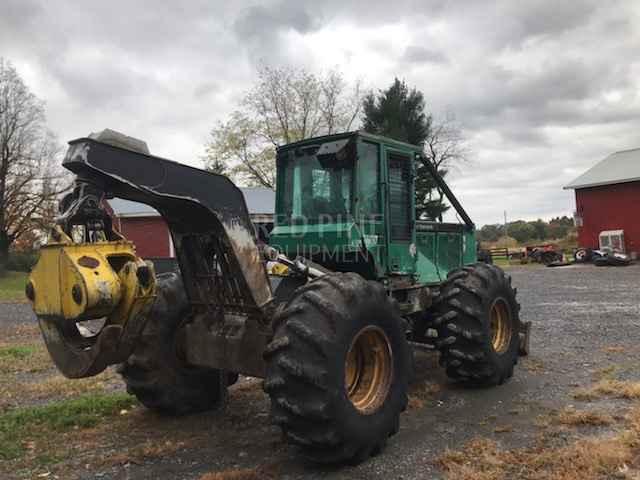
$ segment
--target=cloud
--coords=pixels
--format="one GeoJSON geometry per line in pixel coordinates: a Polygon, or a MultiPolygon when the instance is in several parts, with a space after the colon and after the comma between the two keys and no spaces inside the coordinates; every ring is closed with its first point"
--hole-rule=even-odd
{"type": "Polygon", "coordinates": [[[282,1],[274,5],[255,5],[241,10],[233,25],[238,41],[247,45],[247,49],[254,60],[259,61],[273,60],[274,57],[281,61],[287,60],[282,57],[279,44],[283,35],[289,32],[293,32],[303,35],[315,30],[320,24],[319,19],[312,17],[302,5],[295,2],[282,1]]]}
{"type": "Polygon", "coordinates": [[[202,0],[189,1],[87,2],[32,0],[4,0],[0,20],[0,54],[12,61],[36,94],[46,102],[49,125],[65,141],[108,126],[146,140],[154,153],[198,166],[209,129],[231,112],[254,81],[259,64],[300,66],[318,71],[338,67],[348,79],[362,78],[370,89],[385,88],[396,76],[423,91],[429,108],[438,117],[453,113],[472,151],[470,161],[449,174],[455,191],[477,224],[499,221],[506,206],[510,218],[533,218],[570,213],[573,208],[572,194],[560,188],[612,151],[640,146],[640,56],[640,38],[635,31],[640,19],[640,6],[635,2],[618,1],[614,6],[593,0],[576,2],[499,0],[494,2],[427,0],[397,0],[392,6],[381,0],[274,0],[233,2],[202,0]]]}
{"type": "Polygon", "coordinates": [[[446,56],[441,52],[424,47],[411,45],[406,48],[402,59],[408,63],[446,63],[448,60],[446,56]]]}

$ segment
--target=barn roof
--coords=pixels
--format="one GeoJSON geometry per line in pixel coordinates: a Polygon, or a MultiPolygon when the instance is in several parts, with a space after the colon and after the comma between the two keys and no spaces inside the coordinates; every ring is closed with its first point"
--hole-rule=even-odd
{"type": "Polygon", "coordinates": [[[250,214],[275,214],[275,193],[273,189],[262,187],[240,187],[244,195],[248,210],[250,214]]]}
{"type": "MultiPolygon", "coordinates": [[[[239,187],[244,195],[250,215],[255,215],[259,214],[266,215],[273,215],[275,211],[275,192],[269,188],[261,187],[239,187]]],[[[116,217],[152,217],[159,216],[159,213],[153,208],[148,205],[118,198],[107,200],[116,217]]]]}
{"type": "Polygon", "coordinates": [[[629,182],[640,181],[640,148],[627,150],[616,152],[610,155],[564,187],[564,189],[576,189],[599,186],[629,182]]]}

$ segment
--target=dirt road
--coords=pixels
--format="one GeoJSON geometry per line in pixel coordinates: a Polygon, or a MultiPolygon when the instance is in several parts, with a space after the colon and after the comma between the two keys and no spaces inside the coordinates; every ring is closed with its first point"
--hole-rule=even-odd
{"type": "MultiPolygon", "coordinates": [[[[304,478],[356,479],[393,478],[442,478],[444,474],[434,461],[447,448],[458,450],[469,440],[476,437],[493,439],[506,448],[530,445],[541,433],[541,420],[568,405],[579,408],[586,403],[571,396],[579,387],[587,388],[604,374],[623,380],[640,381],[640,266],[621,268],[598,268],[590,266],[551,268],[526,266],[509,268],[522,306],[521,318],[533,321],[531,356],[521,359],[513,379],[505,385],[491,389],[463,390],[445,379],[434,354],[420,353],[417,359],[417,379],[411,388],[410,407],[402,418],[401,430],[389,443],[383,454],[355,467],[321,468],[302,461],[283,443],[278,430],[268,424],[268,402],[257,380],[245,379],[231,389],[226,415],[213,413],[178,419],[162,419],[139,407],[99,431],[84,448],[79,447],[77,458],[64,459],[44,469],[61,478],[146,479],[197,479],[207,472],[226,472],[259,466],[279,478],[293,479],[304,478]],[[158,445],[157,451],[122,457],[123,451],[129,451],[137,445],[158,445]]],[[[33,321],[27,306],[0,306],[0,339],[6,340],[18,324],[33,321]]],[[[625,401],[606,398],[590,399],[589,407],[601,407],[611,411],[625,408],[625,401]]],[[[587,426],[579,430],[558,431],[557,435],[570,438],[607,429],[602,426],[587,426]]],[[[224,475],[216,478],[243,478],[224,475]]]]}

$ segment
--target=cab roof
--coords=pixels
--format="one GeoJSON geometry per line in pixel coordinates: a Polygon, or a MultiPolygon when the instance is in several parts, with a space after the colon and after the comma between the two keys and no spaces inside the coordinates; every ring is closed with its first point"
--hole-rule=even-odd
{"type": "Polygon", "coordinates": [[[390,146],[405,150],[409,150],[417,152],[421,152],[422,148],[416,145],[411,144],[393,139],[389,137],[386,137],[359,130],[341,133],[321,136],[305,139],[277,147],[277,151],[283,151],[316,143],[322,143],[330,141],[340,140],[357,136],[363,139],[378,143],[386,144],[390,146]]]}

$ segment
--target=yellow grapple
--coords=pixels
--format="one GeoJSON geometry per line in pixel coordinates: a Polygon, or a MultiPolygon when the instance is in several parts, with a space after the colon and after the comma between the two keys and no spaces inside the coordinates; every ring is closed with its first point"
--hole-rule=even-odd
{"type": "Polygon", "coordinates": [[[31,272],[25,292],[32,304],[48,349],[54,361],[63,374],[71,379],[95,375],[111,364],[124,361],[131,353],[137,337],[141,332],[155,295],[155,276],[152,263],[144,261],[137,256],[133,244],[121,237],[115,241],[101,241],[89,243],[76,243],[57,225],[52,231],[52,240],[41,248],[39,260],[31,272]],[[93,329],[85,326],[85,322],[93,325],[93,329]]]}

